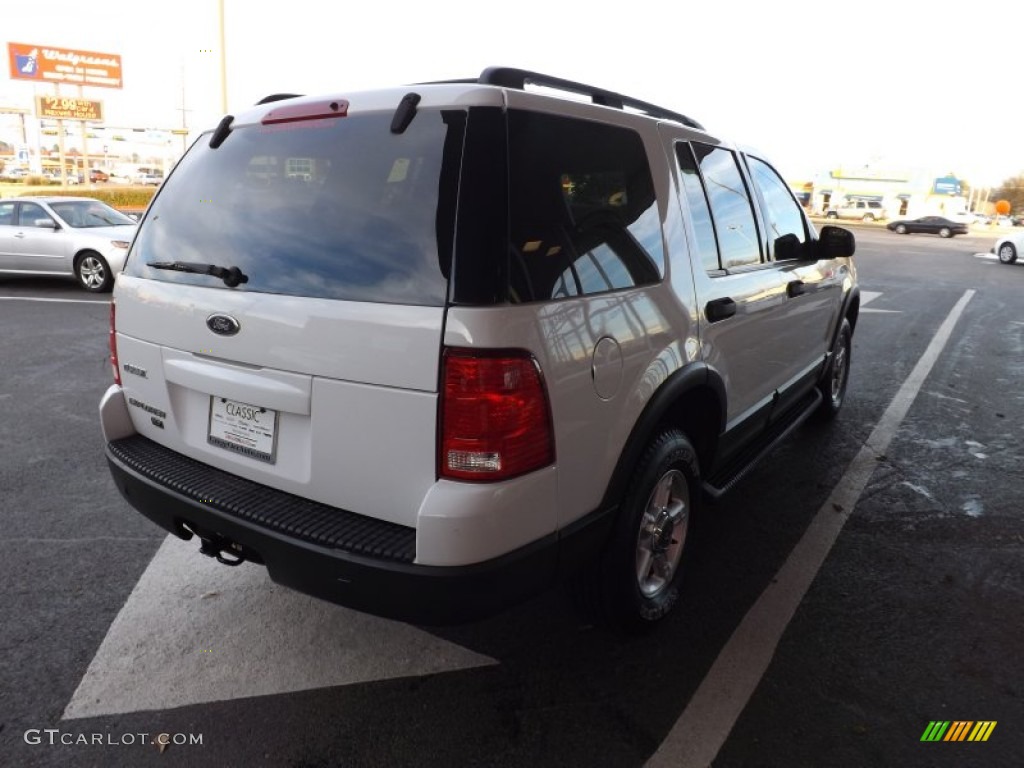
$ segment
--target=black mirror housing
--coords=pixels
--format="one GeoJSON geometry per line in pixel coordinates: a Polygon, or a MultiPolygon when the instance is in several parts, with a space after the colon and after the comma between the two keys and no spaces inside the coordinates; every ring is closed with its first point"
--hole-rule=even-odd
{"type": "Polygon", "coordinates": [[[821,230],[818,241],[820,258],[826,259],[850,257],[854,255],[855,249],[855,235],[849,230],[841,227],[826,225],[821,230]]]}
{"type": "Polygon", "coordinates": [[[773,250],[775,260],[790,260],[802,258],[806,258],[805,251],[801,248],[802,244],[798,236],[792,233],[788,233],[778,238],[774,242],[774,246],[773,250]]]}

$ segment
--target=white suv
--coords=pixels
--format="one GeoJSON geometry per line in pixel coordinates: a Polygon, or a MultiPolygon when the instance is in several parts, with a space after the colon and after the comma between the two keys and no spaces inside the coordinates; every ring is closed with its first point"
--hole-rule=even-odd
{"type": "Polygon", "coordinates": [[[886,218],[886,211],[880,202],[874,201],[857,200],[844,203],[828,211],[827,218],[854,219],[868,221],[881,220],[886,218]]]}
{"type": "Polygon", "coordinates": [[[612,92],[525,71],[494,68],[474,80],[317,97],[271,97],[201,137],[165,181],[146,213],[114,292],[110,336],[114,377],[100,407],[109,465],[121,494],[147,517],[224,563],[261,562],[279,583],[361,610],[422,623],[456,622],[492,613],[571,574],[603,618],[642,627],[666,614],[676,601],[691,521],[703,497],[722,494],[774,444],[814,411],[833,416],[843,403],[859,303],[851,233],[829,226],[818,236],[780,175],[757,153],[736,149],[682,115],[612,92]],[[552,95],[551,88],[589,95],[592,104],[552,95]]]}

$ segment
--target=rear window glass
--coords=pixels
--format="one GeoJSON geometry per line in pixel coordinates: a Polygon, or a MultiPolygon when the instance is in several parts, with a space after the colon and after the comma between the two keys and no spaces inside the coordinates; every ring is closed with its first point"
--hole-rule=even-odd
{"type": "Polygon", "coordinates": [[[234,129],[216,150],[204,135],[178,165],[151,205],[129,257],[125,273],[163,281],[227,288],[220,278],[146,266],[155,263],[185,262],[239,268],[249,281],[229,290],[260,292],[346,300],[440,306],[445,303],[465,111],[420,110],[403,134],[390,133],[393,112],[234,129]]]}
{"type": "Polygon", "coordinates": [[[646,152],[638,133],[625,128],[569,118],[522,111],[509,112],[510,298],[513,302],[536,301],[602,293],[658,282],[663,270],[664,253],[657,202],[646,152]]]}

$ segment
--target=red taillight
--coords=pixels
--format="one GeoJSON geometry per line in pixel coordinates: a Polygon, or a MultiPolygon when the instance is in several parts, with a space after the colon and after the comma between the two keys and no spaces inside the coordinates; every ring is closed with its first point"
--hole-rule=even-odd
{"type": "Polygon", "coordinates": [[[479,481],[492,481],[508,479],[551,464],[554,460],[554,445],[549,408],[544,384],[538,364],[530,353],[517,351],[485,352],[448,349],[443,357],[440,454],[440,477],[452,479],[479,481]]]}
{"type": "Polygon", "coordinates": [[[110,361],[112,366],[114,382],[119,386],[122,384],[119,371],[116,336],[115,305],[111,300],[110,307],[110,323],[108,340],[110,352],[110,361]]]}

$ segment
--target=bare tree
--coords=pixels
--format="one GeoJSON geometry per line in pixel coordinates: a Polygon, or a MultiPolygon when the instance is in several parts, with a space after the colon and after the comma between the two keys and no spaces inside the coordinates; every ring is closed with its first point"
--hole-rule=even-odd
{"type": "Polygon", "coordinates": [[[1020,213],[1024,212],[1024,173],[1020,173],[1003,181],[1001,185],[992,192],[989,200],[996,201],[1006,199],[1011,205],[1011,211],[1015,213],[1020,213]]]}

